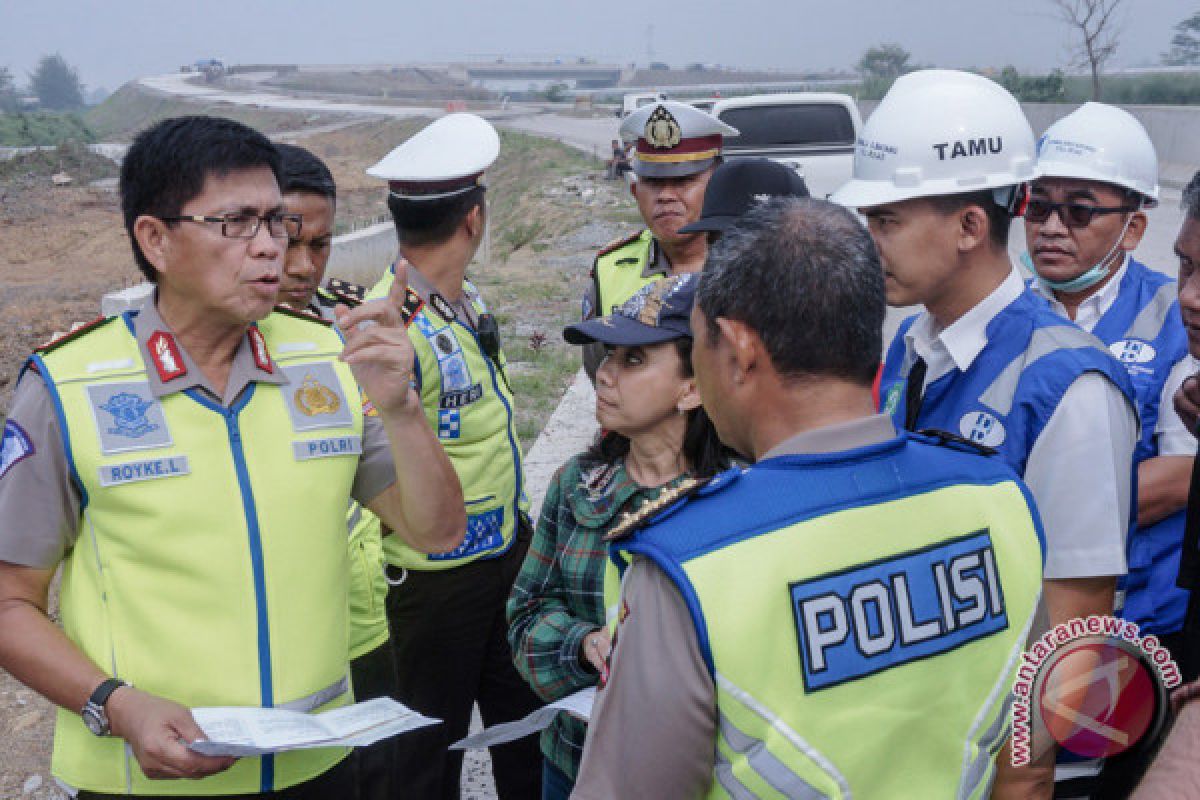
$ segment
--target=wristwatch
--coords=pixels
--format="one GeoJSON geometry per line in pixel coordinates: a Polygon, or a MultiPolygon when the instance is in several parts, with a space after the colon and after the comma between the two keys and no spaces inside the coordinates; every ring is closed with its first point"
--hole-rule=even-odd
{"type": "Polygon", "coordinates": [[[91,695],[80,713],[86,726],[94,735],[102,737],[110,735],[110,722],[105,710],[105,705],[113,692],[120,687],[128,685],[123,681],[118,679],[107,679],[99,685],[91,695]]]}

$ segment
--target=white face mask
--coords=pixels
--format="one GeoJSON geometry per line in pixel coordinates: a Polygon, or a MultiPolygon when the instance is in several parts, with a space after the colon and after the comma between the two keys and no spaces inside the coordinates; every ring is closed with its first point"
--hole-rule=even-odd
{"type": "Polygon", "coordinates": [[[1039,273],[1028,251],[1022,254],[1022,261],[1038,278],[1044,285],[1055,291],[1069,293],[1076,293],[1092,287],[1107,278],[1111,271],[1111,266],[1117,260],[1112,257],[1117,254],[1124,237],[1133,219],[1133,213],[1129,213],[1122,229],[1112,247],[1097,263],[1074,278],[1066,281],[1052,281],[1039,273]]]}

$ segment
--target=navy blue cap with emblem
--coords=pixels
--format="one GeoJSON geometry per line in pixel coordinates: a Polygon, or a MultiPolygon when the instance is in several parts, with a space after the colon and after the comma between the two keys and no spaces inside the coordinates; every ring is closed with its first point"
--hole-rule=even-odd
{"type": "Polygon", "coordinates": [[[614,346],[633,346],[654,344],[692,336],[690,320],[698,274],[684,274],[660,279],[643,287],[609,316],[586,320],[564,328],[564,338],[569,344],[581,345],[596,342],[614,346]]]}
{"type": "Polygon", "coordinates": [[[700,220],[680,228],[679,233],[716,231],[723,232],[735,223],[761,199],[776,197],[809,197],[810,193],[804,180],[794,169],[766,158],[745,158],[722,163],[714,171],[706,188],[700,220]]]}

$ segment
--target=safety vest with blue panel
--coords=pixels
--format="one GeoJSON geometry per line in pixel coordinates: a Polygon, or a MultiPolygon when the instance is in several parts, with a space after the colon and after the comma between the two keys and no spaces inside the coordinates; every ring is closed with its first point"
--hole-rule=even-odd
{"type": "MultiPolygon", "coordinates": [[[[476,330],[454,317],[432,308],[409,287],[402,315],[416,355],[414,379],[428,421],[444,448],[461,483],[466,504],[467,528],[463,543],[449,554],[421,554],[394,537],[386,537],[383,544],[386,561],[398,567],[429,571],[453,568],[476,560],[494,558],[506,553],[514,542],[522,514],[527,513],[529,503],[524,492],[524,476],[512,394],[504,374],[505,358],[499,347],[492,357],[486,353],[476,330]]],[[[488,311],[474,285],[464,280],[463,291],[478,316],[488,311]]],[[[367,295],[368,300],[386,296],[395,277],[393,266],[367,295]]]]}
{"type": "MultiPolygon", "coordinates": [[[[1103,375],[1117,387],[1136,411],[1135,393],[1127,373],[1097,338],[1055,314],[1044,300],[1027,289],[986,325],[986,344],[966,373],[955,368],[926,385],[914,429],[941,429],[996,450],[1018,475],[1024,475],[1029,454],[1070,386],[1082,375],[1091,371],[1103,375]]],[[[898,427],[906,421],[906,378],[917,356],[906,348],[905,336],[917,316],[903,321],[886,355],[880,386],[882,410],[891,414],[898,427]]],[[[1130,530],[1136,519],[1136,499],[1131,499],[1130,530]]]]}
{"type": "MultiPolygon", "coordinates": [[[[1142,429],[1134,457],[1135,465],[1159,455],[1155,433],[1161,413],[1173,414],[1173,409],[1160,409],[1161,394],[1174,366],[1188,354],[1187,339],[1180,314],[1176,285],[1173,280],[1130,257],[1116,298],[1091,331],[1127,370],[1135,395],[1142,429]]],[[[1128,574],[1120,580],[1125,599],[1121,616],[1137,623],[1143,632],[1161,635],[1175,632],[1181,629],[1189,593],[1175,585],[1183,540],[1185,511],[1181,510],[1156,523],[1136,529],[1130,536],[1128,551],[1128,574]]]]}
{"type": "MultiPolygon", "coordinates": [[[[227,408],[196,388],[154,397],[131,315],[110,319],[31,358],[55,402],[67,457],[83,500],[78,540],[64,561],[60,603],[64,630],[75,646],[110,675],[188,707],[259,706],[311,711],[351,701],[347,671],[347,584],[346,509],[362,448],[362,401],[349,368],[338,360],[342,341],[328,325],[305,314],[287,312],[270,314],[247,333],[288,379],[286,383],[254,382],[227,408]]],[[[310,780],[344,758],[345,749],[310,750],[239,759],[230,770],[193,782],[148,780],[122,739],[92,736],[76,713],[58,711],[52,773],[68,785],[106,794],[221,795],[267,792],[310,780]]],[[[171,352],[162,330],[153,335],[171,352]]]]}
{"type": "Polygon", "coordinates": [[[611,545],[611,558],[623,567],[633,555],[650,559],[674,582],[686,603],[715,686],[718,736],[710,798],[987,797],[997,754],[1007,737],[1011,680],[1040,596],[1042,553],[1040,524],[1026,488],[1000,459],[904,432],[894,439],[844,452],[769,458],[743,471],[731,470],[651,520],[647,527],[611,545]]]}

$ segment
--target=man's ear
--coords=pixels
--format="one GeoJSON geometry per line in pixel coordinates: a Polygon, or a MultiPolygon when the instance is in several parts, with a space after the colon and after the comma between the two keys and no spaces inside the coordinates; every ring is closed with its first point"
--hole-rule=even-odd
{"type": "Polygon", "coordinates": [[[986,242],[990,236],[990,221],[984,209],[976,205],[968,204],[957,212],[959,231],[959,251],[967,252],[975,249],[986,242]]]}
{"type": "Polygon", "coordinates": [[[482,233],[485,223],[483,203],[478,203],[464,216],[463,223],[469,236],[473,239],[479,237],[482,233]]]}
{"type": "Polygon", "coordinates": [[[735,384],[742,384],[760,365],[760,360],[764,355],[761,337],[742,321],[719,317],[717,321],[718,330],[727,350],[727,365],[733,372],[732,379],[735,384]]]}
{"type": "Polygon", "coordinates": [[[1133,213],[1128,226],[1122,239],[1119,247],[1126,252],[1130,252],[1136,249],[1144,235],[1148,222],[1148,217],[1144,211],[1138,211],[1133,213]]]}
{"type": "Polygon", "coordinates": [[[168,232],[167,223],[155,217],[147,215],[141,215],[135,219],[132,232],[135,240],[144,257],[149,261],[158,272],[165,272],[170,250],[170,239],[168,232]]]}

